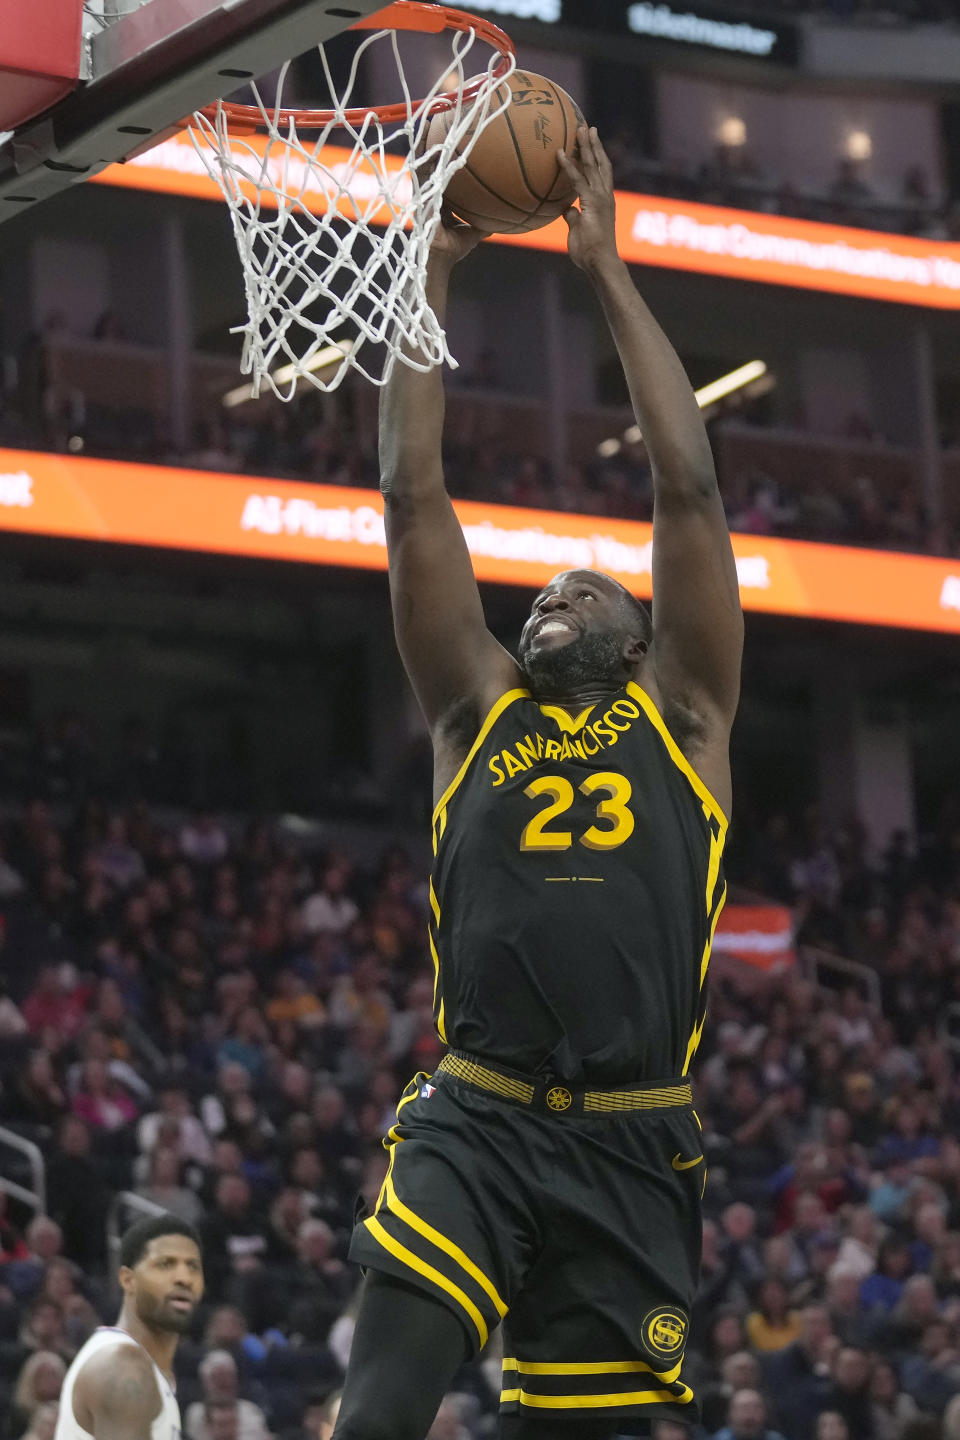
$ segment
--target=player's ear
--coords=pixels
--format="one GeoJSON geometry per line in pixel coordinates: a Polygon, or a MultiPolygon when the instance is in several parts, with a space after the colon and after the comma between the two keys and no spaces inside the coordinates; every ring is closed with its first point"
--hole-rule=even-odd
{"type": "Polygon", "coordinates": [[[132,1286],[133,1278],[133,1271],[131,1267],[127,1266],[121,1266],[118,1271],[118,1281],[125,1295],[128,1294],[132,1286]]]}
{"type": "Polygon", "coordinates": [[[624,642],[624,660],[633,665],[641,663],[648,652],[649,644],[647,640],[639,636],[628,634],[624,642]]]}

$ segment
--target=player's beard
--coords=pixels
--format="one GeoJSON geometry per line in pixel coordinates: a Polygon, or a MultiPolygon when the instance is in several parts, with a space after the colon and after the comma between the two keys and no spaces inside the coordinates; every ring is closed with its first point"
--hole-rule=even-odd
{"type": "Polygon", "coordinates": [[[135,1297],[135,1308],[138,1318],[151,1329],[179,1334],[187,1334],[192,1327],[196,1307],[182,1311],[169,1306],[163,1301],[148,1293],[142,1292],[135,1297]]]}
{"type": "Polygon", "coordinates": [[[588,685],[617,687],[624,683],[625,673],[622,636],[612,632],[593,631],[581,634],[565,645],[527,649],[520,658],[534,694],[562,695],[588,685]]]}

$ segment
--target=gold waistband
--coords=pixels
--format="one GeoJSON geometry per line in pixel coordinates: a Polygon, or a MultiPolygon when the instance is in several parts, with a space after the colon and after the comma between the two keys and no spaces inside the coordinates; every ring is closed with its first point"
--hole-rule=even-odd
{"type": "Polygon", "coordinates": [[[573,1109],[587,1113],[603,1113],[656,1110],[692,1104],[692,1090],[688,1081],[651,1088],[572,1091],[561,1083],[549,1080],[538,1083],[510,1075],[459,1055],[447,1054],[440,1062],[437,1069],[471,1085],[525,1105],[534,1104],[541,1090],[544,1106],[554,1114],[573,1109]]]}

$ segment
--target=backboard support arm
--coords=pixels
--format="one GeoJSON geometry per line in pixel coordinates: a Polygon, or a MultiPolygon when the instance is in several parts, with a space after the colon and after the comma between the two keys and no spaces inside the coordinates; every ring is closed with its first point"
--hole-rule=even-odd
{"type": "Polygon", "coordinates": [[[15,132],[0,148],[0,222],[32,208],[34,204],[163,139],[177,121],[384,8],[381,0],[227,0],[210,10],[210,0],[152,0],[90,38],[85,67],[90,79],[62,103],[15,132]]]}

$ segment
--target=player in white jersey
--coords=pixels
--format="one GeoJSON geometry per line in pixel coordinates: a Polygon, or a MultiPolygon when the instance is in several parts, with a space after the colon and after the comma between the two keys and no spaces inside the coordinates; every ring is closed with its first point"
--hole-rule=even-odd
{"type": "Polygon", "coordinates": [[[181,1440],[181,1417],[174,1390],[173,1361],[180,1335],[188,1330],[204,1289],[200,1240],[195,1230],[172,1215],[162,1215],[138,1221],[122,1236],[118,1279],[125,1296],[116,1326],[99,1328],[77,1354],[63,1382],[55,1440],[181,1440]]]}

